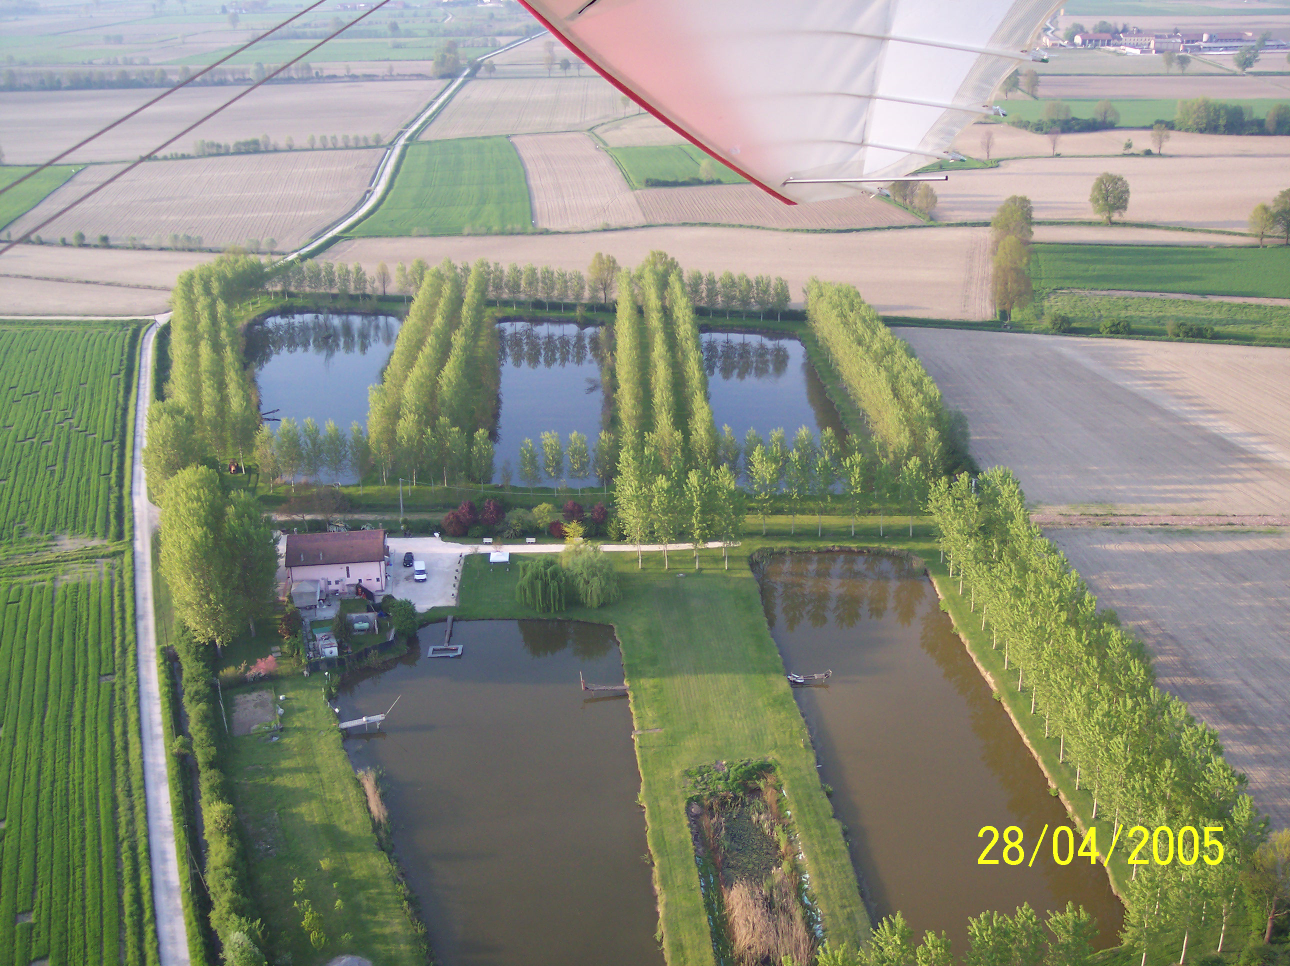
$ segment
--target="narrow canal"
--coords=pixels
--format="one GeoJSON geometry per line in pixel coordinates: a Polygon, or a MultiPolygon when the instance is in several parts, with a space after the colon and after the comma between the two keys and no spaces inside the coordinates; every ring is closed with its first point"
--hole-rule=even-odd
{"type": "Polygon", "coordinates": [[[822,763],[821,780],[832,786],[835,811],[849,830],[851,857],[873,910],[879,917],[901,911],[919,938],[928,929],[947,932],[959,957],[966,951],[966,920],[990,909],[1010,914],[1025,901],[1042,915],[1074,900],[1097,918],[1102,945],[1114,945],[1123,914],[1102,869],[1082,859],[1063,868],[1042,852],[1032,867],[977,864],[985,842],[977,837],[982,826],[1019,826],[1033,839],[1046,822],[1050,828],[1071,822],[1059,800],[1050,796],[1045,778],[957,636],[929,580],[901,559],[875,555],[824,553],[772,557],[761,577],[762,597],[771,632],[790,672],[834,671],[827,687],[794,689],[822,763]]]}
{"type": "Polygon", "coordinates": [[[631,737],[632,723],[626,697],[587,698],[578,688],[579,671],[591,682],[622,683],[620,650],[609,626],[564,621],[499,621],[455,622],[452,641],[465,646],[462,659],[425,658],[426,645],[443,640],[444,625],[431,625],[421,631],[421,645],[388,669],[360,671],[345,678],[338,701],[342,718],[382,712],[403,695],[381,734],[351,736],[344,744],[356,768],[380,768],[397,856],[419,901],[436,961],[447,966],[600,966],[662,966],[664,960],[653,936],[658,925],[642,809],[635,803],[641,786],[631,737]]]}

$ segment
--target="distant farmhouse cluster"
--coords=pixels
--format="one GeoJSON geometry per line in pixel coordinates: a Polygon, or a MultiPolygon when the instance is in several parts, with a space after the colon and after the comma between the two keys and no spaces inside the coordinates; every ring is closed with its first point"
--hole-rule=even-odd
{"type": "Polygon", "coordinates": [[[1257,36],[1250,31],[1149,33],[1127,26],[1122,32],[1077,32],[1068,40],[1071,46],[1085,48],[1107,48],[1129,54],[1234,54],[1247,47],[1257,44],[1265,51],[1290,50],[1290,42],[1257,36]]]}

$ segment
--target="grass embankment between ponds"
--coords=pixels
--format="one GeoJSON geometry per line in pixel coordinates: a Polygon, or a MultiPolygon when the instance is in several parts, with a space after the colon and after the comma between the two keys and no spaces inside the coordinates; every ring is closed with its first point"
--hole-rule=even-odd
{"type": "MultiPolygon", "coordinates": [[[[712,939],[704,907],[686,812],[686,772],[698,766],[752,758],[773,760],[786,789],[827,935],[836,943],[867,937],[869,924],[840,825],[819,782],[813,746],[784,674],[783,662],[767,627],[757,582],[747,564],[747,546],[732,555],[730,571],[723,571],[720,551],[702,551],[702,571],[694,573],[692,552],[671,553],[672,570],[664,572],[662,553],[647,554],[639,571],[634,553],[614,554],[625,590],[621,601],[598,610],[570,609],[559,617],[612,624],[620,643],[636,733],[635,740],[650,851],[653,858],[664,951],[671,966],[713,963],[712,939]]],[[[475,619],[540,617],[515,601],[518,568],[491,567],[481,555],[468,558],[459,607],[431,612],[475,619]]]]}
{"type": "MultiPolygon", "coordinates": [[[[65,183],[85,165],[56,165],[46,169],[10,191],[0,196],[0,229],[3,229],[34,207],[47,196],[65,183]]],[[[33,170],[35,166],[0,166],[0,188],[4,188],[33,170]]]]}
{"type": "Polygon", "coordinates": [[[422,236],[526,232],[532,230],[531,202],[523,164],[513,144],[504,136],[409,143],[387,196],[372,214],[346,233],[346,237],[422,236]]]}
{"type": "Polygon", "coordinates": [[[1290,298],[1290,247],[1279,245],[1265,248],[1247,247],[1208,248],[1183,246],[1038,244],[1033,249],[1032,276],[1036,292],[1060,289],[1155,292],[1246,297],[1290,298]]]}

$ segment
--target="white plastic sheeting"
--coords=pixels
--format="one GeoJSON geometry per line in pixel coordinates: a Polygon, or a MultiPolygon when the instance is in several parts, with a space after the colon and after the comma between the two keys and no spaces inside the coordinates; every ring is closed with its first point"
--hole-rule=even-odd
{"type": "Polygon", "coordinates": [[[892,180],[949,155],[948,148],[959,131],[979,117],[991,113],[990,97],[1006,75],[1027,61],[1041,26],[1057,5],[1051,0],[626,0],[521,0],[569,47],[637,102],[707,152],[785,201],[807,202],[843,197],[865,189],[838,179],[892,180]]]}

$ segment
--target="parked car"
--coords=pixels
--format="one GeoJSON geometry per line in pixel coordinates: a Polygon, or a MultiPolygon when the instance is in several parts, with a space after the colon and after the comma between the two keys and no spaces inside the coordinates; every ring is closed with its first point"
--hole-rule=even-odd
{"type": "Polygon", "coordinates": [[[424,561],[418,560],[413,564],[414,573],[414,582],[426,582],[427,576],[426,565],[424,561]]]}
{"type": "Polygon", "coordinates": [[[404,554],[402,562],[403,568],[412,567],[414,563],[414,556],[413,552],[409,551],[404,554]]]}

